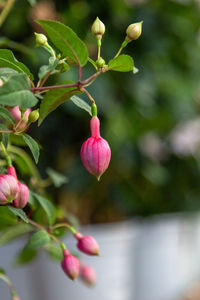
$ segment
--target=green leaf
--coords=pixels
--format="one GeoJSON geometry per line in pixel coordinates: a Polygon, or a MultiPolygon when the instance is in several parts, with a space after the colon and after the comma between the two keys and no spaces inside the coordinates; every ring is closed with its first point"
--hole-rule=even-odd
{"type": "Polygon", "coordinates": [[[13,69],[19,72],[19,73],[23,73],[27,74],[30,79],[33,80],[34,78],[33,76],[27,67],[22,63],[18,62],[16,58],[14,56],[11,50],[4,49],[0,49],[0,67],[5,67],[13,69]]]}
{"type": "Polygon", "coordinates": [[[21,209],[10,206],[8,207],[11,212],[15,215],[21,218],[25,223],[29,223],[28,219],[24,211],[21,209]]]}
{"type": "Polygon", "coordinates": [[[76,106],[86,111],[92,116],[91,110],[91,106],[86,102],[80,98],[76,96],[72,96],[70,99],[76,106]]]}
{"type": "Polygon", "coordinates": [[[37,200],[42,207],[46,213],[50,224],[52,225],[55,221],[56,217],[55,209],[53,205],[49,200],[38,194],[34,193],[32,193],[33,197],[37,200]]]}
{"type": "Polygon", "coordinates": [[[64,176],[61,174],[50,168],[48,168],[47,171],[47,173],[53,182],[55,186],[55,187],[59,187],[65,183],[69,182],[68,181],[68,179],[64,176]]]}
{"type": "Polygon", "coordinates": [[[51,240],[49,235],[46,231],[42,230],[40,230],[33,234],[28,242],[25,247],[28,249],[36,249],[41,247],[50,242],[50,240],[51,240]]]}
{"type": "Polygon", "coordinates": [[[56,260],[54,261],[59,261],[59,262],[61,261],[63,257],[63,253],[62,252],[61,247],[56,244],[52,242],[53,243],[50,243],[46,245],[45,244],[45,248],[49,255],[51,259],[56,260]]]}
{"type": "Polygon", "coordinates": [[[86,46],[84,43],[76,34],[71,28],[59,22],[50,20],[38,20],[37,22],[40,24],[47,33],[52,42],[56,47],[56,48],[60,50],[65,57],[69,57],[70,58],[75,62],[76,62],[75,56],[76,56],[81,66],[83,66],[87,63],[88,59],[88,51],[86,46]]]}
{"type": "Polygon", "coordinates": [[[119,55],[119,56],[115,58],[110,60],[108,63],[108,67],[110,70],[124,72],[133,71],[134,66],[134,62],[132,58],[133,57],[131,57],[127,55],[119,55]]]}
{"type": "Polygon", "coordinates": [[[36,163],[38,163],[39,156],[40,152],[38,144],[32,137],[27,134],[23,133],[25,134],[22,134],[22,137],[24,141],[28,146],[30,149],[32,153],[36,163]]]}
{"type": "Polygon", "coordinates": [[[3,86],[0,87],[0,104],[6,105],[9,106],[14,106],[18,105],[22,108],[26,108],[34,106],[38,101],[37,99],[30,90],[30,84],[27,80],[27,78],[25,74],[16,74],[11,77],[9,81],[5,82],[3,86]]]}
{"type": "Polygon", "coordinates": [[[35,259],[37,255],[37,251],[34,249],[30,249],[26,247],[24,247],[17,255],[17,256],[14,261],[14,265],[16,266],[26,264],[33,261],[34,257],[35,259]]]}
{"type": "Polygon", "coordinates": [[[20,236],[31,231],[32,231],[32,226],[31,226],[28,224],[20,223],[13,226],[11,226],[4,230],[0,236],[0,246],[1,246],[20,236]]]}
{"type": "MultiPolygon", "coordinates": [[[[40,115],[38,123],[39,125],[40,126],[43,121],[47,116],[49,114],[53,111],[60,105],[66,101],[75,94],[79,94],[82,92],[78,91],[74,91],[74,87],[70,87],[72,88],[66,88],[51,90],[46,93],[41,103],[40,108],[40,115]]],[[[65,81],[65,82],[61,84],[70,84],[74,82],[70,81],[65,81]]]]}
{"type": "Polygon", "coordinates": [[[15,70],[10,68],[0,68],[0,78],[4,81],[8,81],[11,76],[18,74],[19,73],[15,70]]]}
{"type": "Polygon", "coordinates": [[[15,120],[11,114],[6,108],[0,107],[0,118],[1,118],[11,124],[15,124],[15,120]]]}
{"type": "MultiPolygon", "coordinates": [[[[9,139],[9,135],[11,134],[4,132],[2,132],[1,134],[0,132],[1,140],[3,143],[5,147],[6,148],[7,148],[9,139]]],[[[3,125],[5,124],[0,124],[0,130],[4,131],[2,130],[8,130],[7,126],[3,125]]]]}
{"type": "Polygon", "coordinates": [[[13,216],[13,213],[10,211],[9,210],[7,206],[0,206],[0,229],[1,231],[5,229],[5,227],[9,227],[7,226],[17,224],[18,220],[17,217],[13,216]]]}
{"type": "MultiPolygon", "coordinates": [[[[51,57],[49,59],[49,64],[47,65],[42,66],[39,71],[38,75],[40,79],[43,79],[46,75],[49,72],[55,70],[55,69],[57,66],[59,62],[59,60],[57,58],[51,57]]],[[[52,73],[53,75],[53,72],[52,73]]]]}

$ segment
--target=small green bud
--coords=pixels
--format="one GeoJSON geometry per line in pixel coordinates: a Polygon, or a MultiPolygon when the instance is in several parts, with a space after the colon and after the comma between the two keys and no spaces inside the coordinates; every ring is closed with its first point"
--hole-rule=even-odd
{"type": "Polygon", "coordinates": [[[29,114],[28,121],[29,124],[37,121],[39,117],[39,109],[35,110],[34,110],[29,114]]]}
{"type": "Polygon", "coordinates": [[[126,31],[127,37],[126,35],[126,40],[129,42],[133,40],[135,40],[139,38],[142,32],[142,25],[143,21],[140,22],[131,24],[132,25],[129,25],[126,31]]]}
{"type": "Polygon", "coordinates": [[[43,34],[39,34],[35,32],[34,35],[35,33],[36,41],[36,45],[39,46],[44,46],[48,44],[48,42],[47,37],[43,34]]]}
{"type": "Polygon", "coordinates": [[[98,38],[96,39],[101,39],[103,34],[105,33],[105,26],[102,21],[99,21],[101,20],[97,17],[93,24],[91,28],[92,33],[98,38]]]}
{"type": "Polygon", "coordinates": [[[96,61],[96,65],[99,69],[100,68],[104,67],[105,63],[105,60],[101,57],[99,57],[96,61]]]}

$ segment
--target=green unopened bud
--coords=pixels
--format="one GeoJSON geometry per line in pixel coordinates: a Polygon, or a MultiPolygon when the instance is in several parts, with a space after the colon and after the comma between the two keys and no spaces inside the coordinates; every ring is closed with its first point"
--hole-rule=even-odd
{"type": "Polygon", "coordinates": [[[129,42],[133,40],[135,40],[139,38],[142,32],[142,25],[143,21],[140,22],[131,24],[132,25],[129,25],[126,31],[127,36],[126,37],[127,42],[129,42]]]}
{"type": "Polygon", "coordinates": [[[105,26],[102,21],[99,21],[101,20],[97,17],[93,24],[91,28],[92,33],[98,38],[96,39],[101,39],[103,34],[105,33],[105,26]]]}
{"type": "Polygon", "coordinates": [[[39,109],[32,111],[29,115],[28,120],[28,124],[32,123],[37,121],[39,117],[39,109]]]}
{"type": "Polygon", "coordinates": [[[39,46],[44,46],[48,44],[48,42],[47,38],[44,34],[40,34],[35,32],[34,35],[35,33],[36,41],[36,45],[39,46]]]}
{"type": "Polygon", "coordinates": [[[105,63],[105,60],[101,57],[99,57],[96,61],[96,65],[99,69],[100,68],[104,67],[105,63]]]}

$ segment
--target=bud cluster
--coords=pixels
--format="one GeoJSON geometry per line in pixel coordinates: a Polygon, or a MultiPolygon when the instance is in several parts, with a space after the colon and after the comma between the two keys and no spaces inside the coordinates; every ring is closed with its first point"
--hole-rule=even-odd
{"type": "MultiPolygon", "coordinates": [[[[69,250],[65,249],[63,251],[63,255],[64,257],[61,263],[62,268],[65,273],[71,280],[75,280],[79,274],[82,280],[89,285],[93,285],[95,283],[96,279],[96,275],[95,270],[91,267],[79,262],[78,258],[70,254],[69,250]]],[[[84,253],[90,255],[99,255],[99,246],[95,239],[91,236],[83,236],[81,233],[77,232],[73,236],[78,240],[77,247],[78,249],[84,253]]]]}

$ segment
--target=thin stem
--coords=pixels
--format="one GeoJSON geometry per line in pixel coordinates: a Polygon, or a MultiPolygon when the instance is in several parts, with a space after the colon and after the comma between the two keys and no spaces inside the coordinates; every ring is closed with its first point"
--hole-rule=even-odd
{"type": "Polygon", "coordinates": [[[12,296],[17,294],[16,293],[16,292],[12,283],[9,278],[5,275],[1,273],[0,274],[0,279],[1,279],[6,283],[10,290],[12,296]]]}
{"type": "Polygon", "coordinates": [[[50,70],[45,76],[43,79],[43,81],[42,79],[39,85],[39,87],[42,87],[47,80],[50,75],[51,74],[53,70],[50,70]]]}
{"type": "Polygon", "coordinates": [[[0,133],[13,133],[15,131],[11,130],[0,130],[0,133]]]}
{"type": "Polygon", "coordinates": [[[120,48],[114,58],[117,58],[121,52],[123,48],[124,47],[120,47],[120,48]]]}
{"type": "Polygon", "coordinates": [[[3,143],[3,142],[0,143],[1,145],[2,151],[5,157],[5,159],[7,163],[8,166],[12,166],[12,162],[10,156],[9,156],[7,151],[3,143]]]}
{"type": "Polygon", "coordinates": [[[99,59],[100,58],[101,46],[98,46],[98,54],[97,59],[99,59]]]}
{"type": "Polygon", "coordinates": [[[77,83],[73,83],[75,84],[69,84],[59,85],[53,86],[37,87],[31,88],[32,93],[33,92],[37,91],[50,90],[64,88],[74,87],[78,87],[80,85],[77,83]]]}
{"type": "Polygon", "coordinates": [[[74,234],[78,232],[69,224],[67,223],[60,223],[55,225],[51,228],[54,229],[62,227],[66,227],[74,234]]]}
{"type": "Polygon", "coordinates": [[[92,101],[91,102],[95,104],[95,101],[88,91],[86,89],[82,88],[81,91],[83,91],[87,94],[88,98],[92,101]]]}
{"type": "Polygon", "coordinates": [[[3,10],[0,15],[0,27],[1,27],[10,11],[11,10],[13,5],[14,5],[15,1],[16,0],[8,0],[3,10]]]}
{"type": "Polygon", "coordinates": [[[96,77],[98,77],[103,71],[101,68],[99,71],[86,79],[87,80],[81,81],[81,85],[83,85],[83,86],[89,82],[91,80],[96,79],[96,77]]]}
{"type": "Polygon", "coordinates": [[[31,224],[35,227],[41,230],[43,230],[47,232],[52,239],[53,239],[60,244],[62,244],[62,241],[61,241],[47,230],[45,227],[40,224],[37,223],[29,218],[28,219],[30,224],[31,224]]]}

